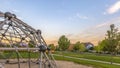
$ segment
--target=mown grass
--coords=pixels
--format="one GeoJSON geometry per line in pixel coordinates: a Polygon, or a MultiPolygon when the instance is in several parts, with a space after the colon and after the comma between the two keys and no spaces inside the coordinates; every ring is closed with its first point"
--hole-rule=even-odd
{"type": "Polygon", "coordinates": [[[92,66],[94,68],[120,68],[120,66],[119,65],[115,65],[102,63],[90,61],[84,60],[73,59],[60,56],[54,56],[56,60],[60,60],[64,61],[62,60],[66,61],[70,61],[76,63],[85,65],[90,66],[92,66]]]}
{"type": "Polygon", "coordinates": [[[57,54],[61,55],[74,57],[79,58],[84,58],[88,59],[97,60],[103,61],[112,62],[110,61],[117,63],[120,63],[120,57],[118,56],[112,56],[111,58],[111,55],[103,55],[90,53],[81,53],[67,52],[56,52],[53,54],[57,54]],[[111,59],[112,59],[113,60],[111,60],[111,59]]]}
{"type": "MultiPolygon", "coordinates": [[[[10,51],[12,52],[4,52],[0,54],[0,58],[3,59],[7,59],[8,58],[12,59],[17,58],[17,53],[14,51],[10,51]]],[[[20,58],[28,58],[29,57],[29,53],[25,51],[22,51],[18,53],[20,58]]],[[[38,58],[39,57],[39,53],[37,52],[30,52],[30,57],[33,58],[38,58]]]]}
{"type": "MultiPolygon", "coordinates": [[[[62,56],[56,56],[54,55],[55,59],[58,60],[69,61],[74,62],[80,64],[91,66],[95,68],[120,68],[120,66],[116,65],[108,64],[98,62],[83,60],[74,59],[63,57],[65,56],[69,56],[79,58],[84,58],[98,60],[105,61],[109,61],[107,62],[111,61],[110,58],[111,60],[111,56],[105,55],[99,55],[87,53],[81,53],[83,54],[78,53],[68,52],[54,52],[54,54],[55,54],[64,55],[62,56]]],[[[6,52],[2,53],[6,56],[9,56],[7,57],[3,57],[6,58],[12,58],[12,59],[17,57],[16,52],[12,51],[14,52],[6,52]]],[[[22,51],[24,52],[19,52],[19,53],[22,57],[23,58],[28,58],[29,56],[28,57],[29,53],[27,52],[22,51]]],[[[30,55],[31,58],[37,58],[40,56],[38,54],[40,53],[35,53],[31,52],[30,55]]],[[[115,62],[120,63],[120,58],[115,56],[113,58],[114,63],[115,62]]]]}

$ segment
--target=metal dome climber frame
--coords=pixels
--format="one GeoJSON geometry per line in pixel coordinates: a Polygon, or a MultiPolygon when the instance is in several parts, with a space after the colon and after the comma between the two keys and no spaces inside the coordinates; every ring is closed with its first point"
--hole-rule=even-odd
{"type": "Polygon", "coordinates": [[[21,61],[20,59],[22,58],[20,52],[24,50],[28,52],[28,60],[25,61],[28,63],[28,68],[32,68],[31,65],[31,64],[33,60],[30,56],[31,52],[37,51],[35,53],[37,52],[37,56],[38,55],[40,56],[33,62],[38,63],[38,68],[57,68],[54,58],[51,53],[50,50],[50,49],[47,45],[45,41],[41,35],[41,31],[39,30],[37,30],[33,28],[16,17],[16,15],[9,12],[3,13],[4,12],[0,12],[0,52],[1,50],[0,54],[2,53],[4,56],[3,52],[6,51],[10,51],[11,55],[10,55],[7,57],[5,62],[10,63],[10,61],[9,61],[12,54],[12,51],[14,51],[16,53],[17,59],[18,68],[22,67],[21,66],[20,63],[21,65],[21,61]],[[48,51],[47,55],[46,52],[46,51],[48,51]]]}

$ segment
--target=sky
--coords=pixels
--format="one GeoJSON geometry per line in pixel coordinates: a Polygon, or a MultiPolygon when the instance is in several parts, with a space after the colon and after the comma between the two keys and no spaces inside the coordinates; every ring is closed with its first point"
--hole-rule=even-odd
{"type": "Polygon", "coordinates": [[[36,29],[40,29],[44,38],[48,44],[52,43],[57,44],[57,42],[60,36],[65,35],[71,42],[73,44],[78,41],[83,42],[91,42],[96,45],[97,45],[97,43],[103,39],[104,39],[106,32],[109,28],[110,23],[111,24],[115,24],[115,26],[119,28],[120,26],[120,0],[0,0],[0,11],[5,12],[11,12],[15,14],[16,14],[17,18],[21,19],[23,21],[31,26],[36,29]]]}

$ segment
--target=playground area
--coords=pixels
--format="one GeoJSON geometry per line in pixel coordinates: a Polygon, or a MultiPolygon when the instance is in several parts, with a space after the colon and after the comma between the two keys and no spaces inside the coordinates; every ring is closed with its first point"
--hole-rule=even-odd
{"type": "Polygon", "coordinates": [[[44,39],[41,34],[41,30],[37,30],[33,28],[19,19],[18,19],[16,15],[9,12],[4,12],[6,13],[0,12],[0,43],[0,49],[1,53],[0,54],[1,57],[0,62],[0,68],[93,68],[88,66],[87,66],[74,63],[75,62],[63,61],[55,61],[54,56],[51,54],[51,50],[47,45],[44,39]]]}
{"type": "MultiPolygon", "coordinates": [[[[41,30],[39,29],[37,29],[37,30],[32,27],[26,23],[19,19],[17,17],[15,14],[8,12],[2,13],[4,12],[0,12],[0,51],[1,51],[0,55],[1,55],[0,59],[3,59],[0,62],[4,61],[5,62],[1,63],[1,67],[0,68],[11,68],[9,67],[13,68],[17,68],[15,67],[22,68],[48,68],[46,67],[52,68],[56,68],[56,64],[54,58],[51,53],[50,51],[52,50],[47,46],[47,45],[44,39],[41,34],[41,30]],[[35,60],[31,59],[31,53],[35,54],[39,57],[34,57],[38,60],[35,60]],[[27,60],[23,62],[23,61],[25,57],[26,54],[27,56],[26,58],[27,60]],[[11,62],[11,59],[15,59],[13,60],[11,62]],[[26,52],[24,55],[23,52],[26,52]],[[20,59],[22,58],[23,60],[20,59]],[[21,51],[21,55],[20,53],[21,51]],[[16,54],[16,58],[15,56],[16,54]],[[7,66],[6,64],[7,62],[7,66]],[[13,56],[15,57],[12,57],[13,56]],[[7,60],[9,61],[6,61],[7,60]]],[[[32,55],[32,56],[36,56],[34,55],[32,55]]]]}

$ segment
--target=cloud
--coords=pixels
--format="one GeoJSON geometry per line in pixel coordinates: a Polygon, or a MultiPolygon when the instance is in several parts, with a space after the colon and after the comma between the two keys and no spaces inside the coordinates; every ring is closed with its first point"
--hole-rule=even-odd
{"type": "Polygon", "coordinates": [[[92,27],[86,29],[73,36],[72,40],[73,38],[72,42],[73,40],[78,41],[79,40],[85,42],[91,42],[96,45],[97,45],[97,44],[100,40],[104,39],[106,32],[109,28],[110,24],[115,24],[117,28],[119,25],[120,27],[120,17],[118,17],[111,20],[107,21],[106,21],[102,23],[92,27]]]}
{"type": "Polygon", "coordinates": [[[108,8],[107,11],[108,14],[113,14],[119,11],[120,9],[120,1],[117,2],[108,8]]]}
{"type": "Polygon", "coordinates": [[[19,13],[20,11],[16,9],[13,9],[12,12],[19,13]]]}
{"type": "Polygon", "coordinates": [[[113,20],[107,21],[101,24],[99,24],[94,27],[95,29],[98,28],[109,26],[111,24],[115,24],[120,23],[120,17],[114,19],[113,20]]]}
{"type": "Polygon", "coordinates": [[[77,13],[72,16],[68,17],[68,20],[72,21],[85,20],[90,20],[88,16],[84,15],[79,14],[81,13],[77,13]]]}
{"type": "Polygon", "coordinates": [[[101,23],[103,24],[96,25],[95,28],[98,28],[108,25],[108,23],[101,23]]]}
{"type": "MultiPolygon", "coordinates": [[[[106,32],[109,28],[110,24],[115,24],[117,28],[119,25],[120,27],[120,17],[116,17],[118,18],[114,18],[114,19],[103,22],[102,23],[95,26],[93,26],[84,30],[79,32],[78,30],[78,33],[72,33],[74,34],[70,33],[72,34],[67,33],[69,34],[65,34],[68,38],[68,40],[69,38],[72,44],[73,44],[77,42],[77,41],[84,42],[90,42],[96,45],[98,44],[98,42],[104,39],[106,32]]],[[[48,44],[49,43],[53,43],[57,45],[58,43],[57,42],[60,36],[61,35],[57,36],[59,35],[55,36],[57,37],[53,36],[49,38],[44,37],[48,44]]]]}
{"type": "Polygon", "coordinates": [[[86,16],[81,15],[78,13],[77,12],[76,17],[78,17],[80,19],[88,19],[88,17],[86,16]]]}

